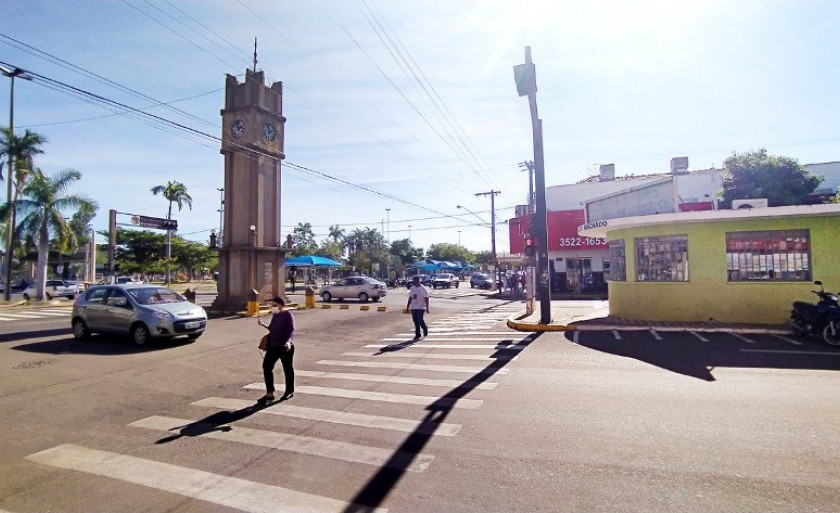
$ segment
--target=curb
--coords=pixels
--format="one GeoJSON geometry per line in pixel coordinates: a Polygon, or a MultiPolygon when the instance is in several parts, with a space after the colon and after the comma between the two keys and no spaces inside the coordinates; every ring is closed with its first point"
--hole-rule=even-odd
{"type": "Polygon", "coordinates": [[[523,322],[516,318],[521,318],[523,314],[516,314],[509,317],[506,322],[507,326],[511,329],[522,332],[551,332],[574,331],[605,331],[609,330],[634,331],[679,332],[733,333],[740,334],[757,334],[790,335],[792,330],[781,327],[777,328],[766,327],[688,326],[665,326],[609,324],[611,323],[579,325],[574,322],[566,325],[553,323],[547,324],[523,322]]]}

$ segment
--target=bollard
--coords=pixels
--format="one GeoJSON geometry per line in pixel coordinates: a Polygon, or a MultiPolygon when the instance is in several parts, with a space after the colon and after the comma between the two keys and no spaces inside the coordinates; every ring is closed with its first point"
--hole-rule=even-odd
{"type": "Polygon", "coordinates": [[[306,287],[305,294],[305,306],[307,309],[315,307],[315,292],[316,292],[315,288],[310,285],[306,287]]]}
{"type": "Polygon", "coordinates": [[[259,294],[257,290],[253,289],[248,293],[247,310],[247,315],[252,317],[259,315],[259,294]]]}

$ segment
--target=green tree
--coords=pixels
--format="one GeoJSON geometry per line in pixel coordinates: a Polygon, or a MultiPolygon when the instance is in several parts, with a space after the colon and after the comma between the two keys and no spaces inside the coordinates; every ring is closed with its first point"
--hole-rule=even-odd
{"type": "Polygon", "coordinates": [[[177,236],[172,239],[172,256],[178,271],[183,273],[189,283],[198,271],[203,268],[213,269],[218,266],[218,254],[216,251],[209,249],[208,245],[198,242],[186,240],[177,236]]]}
{"type": "Polygon", "coordinates": [[[326,239],[321,242],[315,253],[317,255],[333,259],[338,261],[343,258],[344,250],[343,242],[326,239]]]}
{"type": "Polygon", "coordinates": [[[295,246],[302,245],[308,245],[306,246],[316,245],[315,240],[315,235],[313,231],[311,223],[307,222],[299,222],[293,230],[293,243],[295,246]]]}
{"type": "Polygon", "coordinates": [[[338,225],[331,225],[329,228],[329,233],[328,237],[334,242],[342,242],[345,237],[345,230],[338,225]]]}
{"type": "Polygon", "coordinates": [[[443,243],[431,245],[427,253],[427,258],[436,260],[453,261],[459,261],[467,263],[473,263],[475,260],[475,254],[463,246],[457,244],[443,243]]]}
{"type": "Polygon", "coordinates": [[[724,163],[725,176],[723,182],[722,208],[731,208],[732,201],[738,199],[767,198],[769,206],[780,206],[804,204],[808,196],[823,181],[822,177],[812,175],[793,158],[768,155],[766,149],[762,149],[744,154],[733,153],[724,163]]]}
{"type": "Polygon", "coordinates": [[[66,213],[71,210],[94,210],[98,207],[95,202],[79,195],[68,194],[68,190],[73,183],[81,179],[81,173],[75,170],[64,170],[53,176],[45,176],[41,170],[36,168],[22,192],[22,198],[15,202],[14,208],[21,217],[19,231],[30,235],[37,241],[38,257],[36,267],[36,300],[43,300],[44,296],[49,249],[49,243],[51,235],[60,241],[74,240],[74,236],[70,225],[65,219],[66,213]]]}
{"type": "Polygon", "coordinates": [[[404,265],[423,258],[423,248],[415,248],[411,240],[407,238],[404,239],[396,240],[391,243],[389,254],[393,255],[399,259],[400,263],[404,265]]]}
{"type": "MultiPolygon", "coordinates": [[[[117,227],[115,255],[115,265],[117,274],[140,274],[145,278],[151,273],[162,272],[164,269],[163,262],[165,258],[165,235],[147,230],[128,230],[117,227]]],[[[107,231],[101,234],[107,236],[107,231]]]]}
{"type": "Polygon", "coordinates": [[[383,235],[374,228],[366,227],[363,229],[355,229],[350,235],[345,238],[346,247],[348,248],[349,255],[348,259],[350,265],[363,272],[370,274],[374,274],[377,263],[380,269],[384,269],[387,263],[388,253],[388,248],[383,235]]]}
{"type": "Polygon", "coordinates": [[[492,265],[493,259],[491,251],[481,251],[476,254],[475,259],[475,264],[477,265],[486,267],[492,265]]]}

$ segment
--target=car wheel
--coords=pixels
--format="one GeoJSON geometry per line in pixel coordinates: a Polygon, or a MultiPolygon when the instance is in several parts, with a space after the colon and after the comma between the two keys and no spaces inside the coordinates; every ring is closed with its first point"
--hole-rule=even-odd
{"type": "Polygon", "coordinates": [[[360,293],[358,297],[361,302],[365,303],[369,300],[369,296],[366,293],[362,292],[364,293],[360,293]]]}
{"type": "Polygon", "coordinates": [[[146,345],[149,341],[151,339],[151,335],[147,327],[143,324],[139,323],[132,328],[131,332],[131,336],[132,340],[136,345],[141,346],[146,345]]]}
{"type": "Polygon", "coordinates": [[[91,333],[87,327],[85,322],[81,319],[74,319],[72,323],[72,329],[74,337],[78,340],[83,340],[89,338],[91,333]]]}
{"type": "Polygon", "coordinates": [[[324,302],[330,302],[332,298],[331,294],[328,292],[324,292],[321,297],[324,302]]]}
{"type": "Polygon", "coordinates": [[[29,294],[25,293],[23,295],[23,299],[26,301],[30,301],[30,297],[29,294]]]}

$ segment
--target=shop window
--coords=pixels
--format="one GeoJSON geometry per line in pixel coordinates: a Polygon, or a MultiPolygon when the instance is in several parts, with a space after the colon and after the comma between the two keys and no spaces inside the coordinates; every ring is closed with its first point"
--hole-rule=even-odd
{"type": "Polygon", "coordinates": [[[671,235],[667,236],[635,238],[636,254],[636,280],[644,282],[689,282],[687,235],[671,235]]]}
{"type": "Polygon", "coordinates": [[[607,280],[612,281],[626,281],[626,265],[625,242],[623,238],[615,241],[609,241],[608,245],[609,255],[608,260],[604,260],[604,270],[607,280]]]}
{"type": "Polygon", "coordinates": [[[726,237],[727,266],[728,282],[756,281],[811,281],[809,230],[787,230],[785,231],[763,231],[727,232],[726,237]]]}

